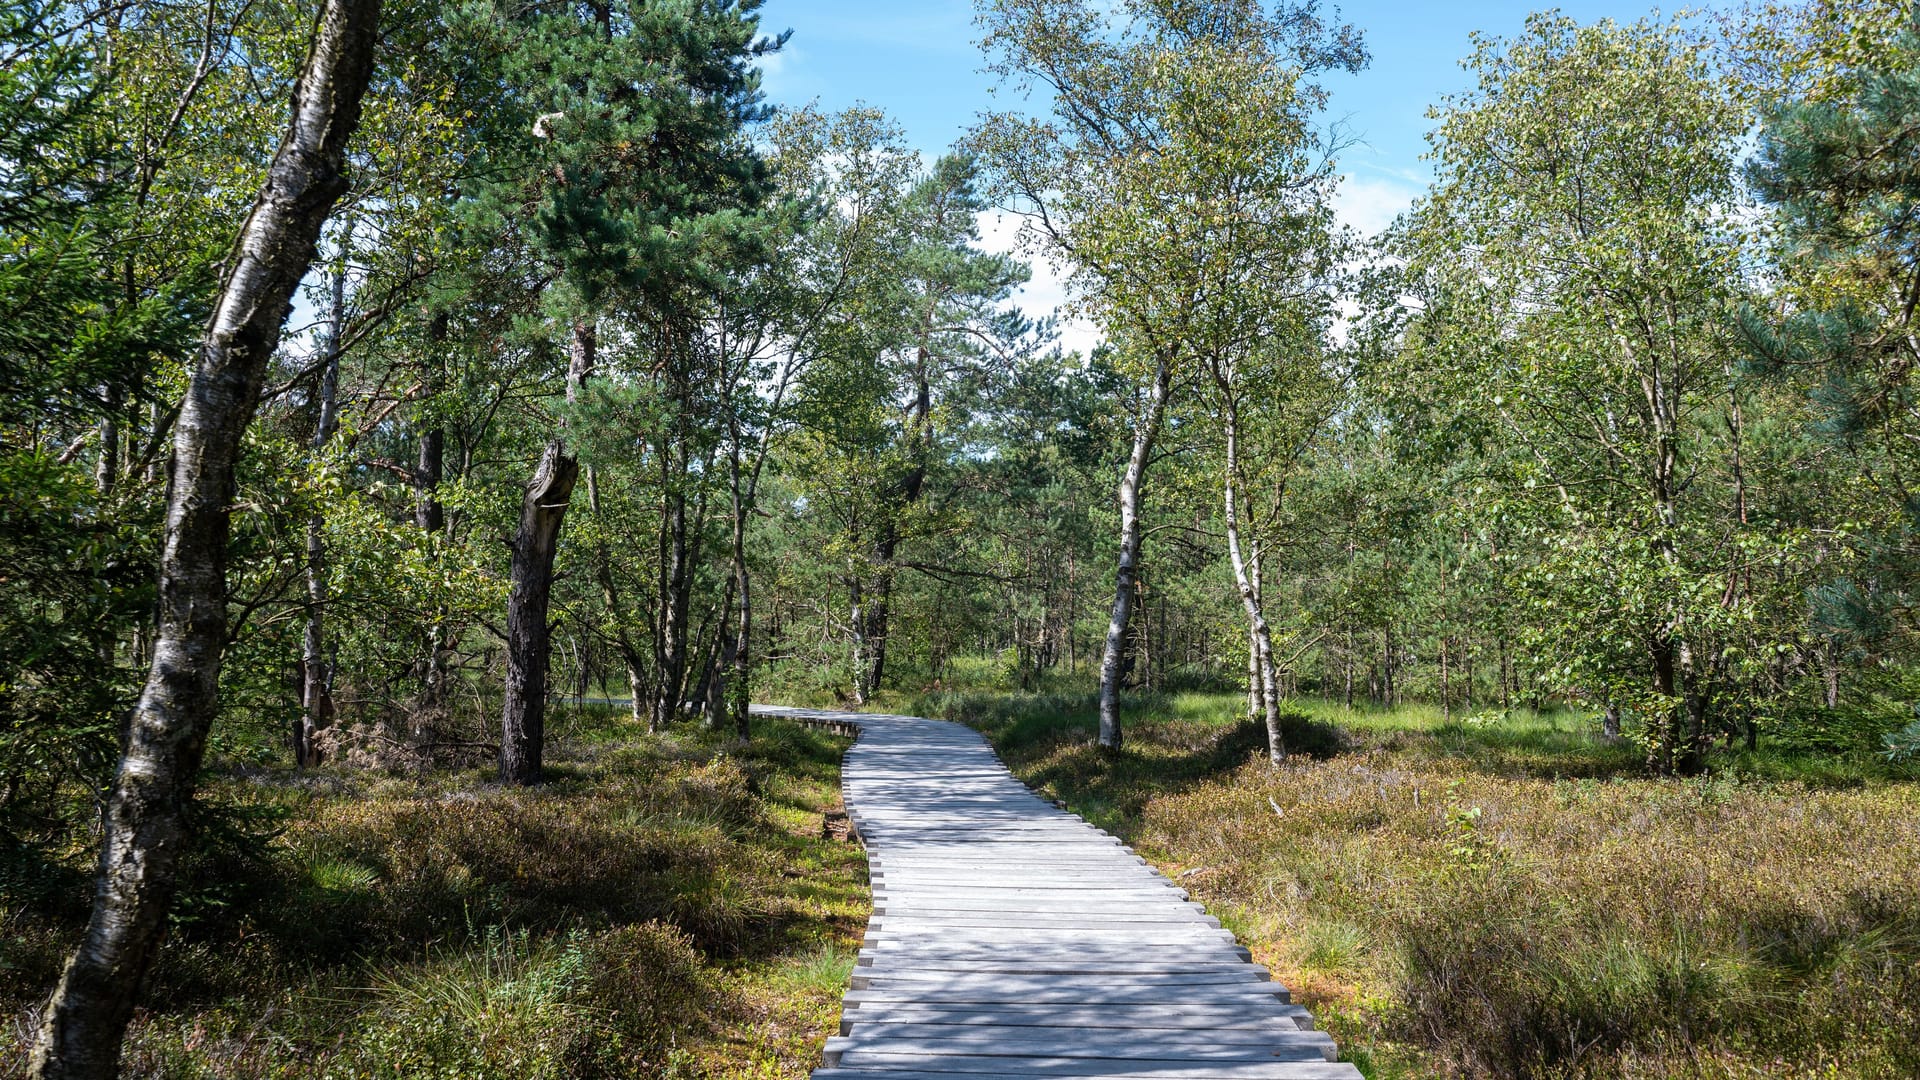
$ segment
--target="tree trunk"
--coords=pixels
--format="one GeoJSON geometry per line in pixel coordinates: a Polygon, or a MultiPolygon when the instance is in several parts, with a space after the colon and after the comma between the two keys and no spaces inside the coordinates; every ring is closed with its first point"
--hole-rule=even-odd
{"type": "Polygon", "coordinates": [[[855,705],[864,705],[867,701],[865,675],[868,670],[868,656],[865,636],[867,628],[863,584],[857,568],[848,576],[849,604],[849,625],[851,633],[852,700],[855,705]]]}
{"type": "MultiPolygon", "coordinates": [[[[444,507],[437,493],[445,472],[444,428],[436,421],[418,431],[416,461],[413,476],[415,526],[430,538],[446,528],[444,507]]],[[[422,713],[436,712],[445,699],[448,654],[451,648],[445,624],[446,613],[443,608],[439,618],[427,626],[419,708],[422,713]]],[[[431,354],[428,361],[427,398],[436,399],[443,389],[444,349],[448,331],[448,316],[442,311],[429,319],[427,338],[431,354]]]]}
{"type": "Polygon", "coordinates": [[[1508,645],[1504,632],[1499,639],[1498,672],[1501,708],[1503,712],[1511,710],[1510,680],[1511,675],[1508,645]]]}
{"type": "Polygon", "coordinates": [[[672,477],[662,477],[668,487],[661,525],[659,582],[660,630],[655,640],[655,661],[656,689],[650,723],[653,731],[662,730],[678,716],[684,691],[687,665],[690,576],[686,497],[672,477]]]}
{"type": "MultiPolygon", "coordinates": [[[[438,489],[444,478],[444,429],[437,419],[418,431],[417,458],[413,481],[415,496],[414,518],[417,527],[427,534],[439,533],[445,526],[444,508],[439,498],[438,489]]],[[[436,312],[429,322],[427,337],[431,353],[426,381],[429,400],[439,396],[443,389],[445,360],[442,354],[448,337],[448,315],[436,312]]]]}
{"type": "MultiPolygon", "coordinates": [[[[302,652],[302,712],[295,721],[292,742],[296,768],[303,769],[319,765],[325,757],[321,734],[331,725],[335,709],[331,695],[333,671],[327,657],[324,624],[328,593],[324,514],[316,512],[308,519],[306,539],[306,611],[302,652]]],[[[346,268],[345,253],[352,225],[343,231],[339,261],[332,276],[328,329],[317,397],[318,414],[311,447],[316,458],[324,451],[338,427],[338,382],[345,317],[346,268]]]]}
{"type": "Polygon", "coordinates": [[[1357,658],[1355,651],[1351,629],[1349,628],[1346,638],[1346,647],[1343,651],[1343,703],[1345,708],[1351,712],[1354,696],[1354,668],[1357,658]]]}
{"type": "Polygon", "coordinates": [[[1443,627],[1439,645],[1440,692],[1444,723],[1450,723],[1452,718],[1450,674],[1451,611],[1448,605],[1448,570],[1443,554],[1440,567],[1439,584],[1440,616],[1443,627]]]}
{"type": "Polygon", "coordinates": [[[887,638],[890,619],[890,606],[894,574],[893,561],[897,542],[891,531],[875,548],[873,553],[879,568],[868,591],[864,614],[866,622],[860,633],[865,652],[865,666],[860,675],[866,697],[870,699],[880,688],[884,676],[887,654],[887,638]]]}
{"type": "MultiPolygon", "coordinates": [[[[550,597],[557,542],[579,473],[578,459],[567,453],[564,437],[557,433],[547,444],[523,496],[521,514],[512,546],[507,622],[507,669],[503,699],[500,780],[507,784],[526,785],[539,784],[543,778],[544,716],[551,655],[550,597]]],[[[593,371],[598,336],[592,322],[578,322],[571,329],[567,398],[573,402],[593,371]]]]}
{"type": "Polygon", "coordinates": [[[118,416],[123,403],[123,395],[120,386],[106,387],[104,414],[98,422],[99,452],[94,471],[95,489],[102,495],[110,494],[114,486],[119,467],[121,432],[118,416]]]}
{"type": "Polygon", "coordinates": [[[1261,687],[1258,643],[1250,628],[1247,640],[1248,648],[1248,658],[1247,673],[1248,680],[1247,703],[1247,719],[1256,720],[1265,715],[1265,700],[1261,687]]]}
{"type": "Polygon", "coordinates": [[[1132,613],[1141,542],[1141,497],[1144,480],[1170,388],[1171,372],[1165,357],[1156,363],[1155,374],[1142,412],[1136,423],[1132,451],[1117,493],[1121,517],[1114,597],[1103,649],[1098,697],[1099,713],[1098,744],[1109,753],[1117,752],[1123,745],[1118,700],[1127,632],[1132,613]]]}
{"type": "Polygon", "coordinates": [[[128,723],[124,752],[106,808],[92,910],[86,931],[44,1013],[29,1070],[39,1080],[107,1080],[117,1074],[121,1047],[137,991],[154,958],[185,837],[183,821],[217,705],[218,676],[226,630],[226,558],[236,459],[296,288],[312,262],[320,229],[345,186],[345,146],[358,123],[378,30],[380,0],[328,0],[295,90],[292,121],[232,254],[177,421],[159,569],[158,626],[150,675],[128,723]]]}
{"type": "Polygon", "coordinates": [[[501,783],[521,785],[539,784],[543,778],[544,718],[551,653],[550,596],[557,542],[579,470],[578,460],[566,453],[564,441],[556,437],[546,445],[534,476],[525,489],[518,528],[513,539],[507,621],[507,662],[499,762],[501,783]]]}
{"type": "Polygon", "coordinates": [[[743,740],[750,737],[749,705],[751,693],[751,635],[752,625],[751,580],[745,552],[745,535],[750,495],[743,480],[741,434],[736,410],[730,410],[729,486],[731,501],[730,557],[736,605],[733,643],[729,653],[732,675],[728,683],[726,706],[737,735],[743,740]]]}
{"type": "Polygon", "coordinates": [[[1277,764],[1285,760],[1287,754],[1280,722],[1278,691],[1270,628],[1265,617],[1257,584],[1251,576],[1240,533],[1236,481],[1239,466],[1237,404],[1229,398],[1223,415],[1226,452],[1224,493],[1226,530],[1230,560],[1254,645],[1254,661],[1258,676],[1258,687],[1267,734],[1270,761],[1277,764]]]}
{"type": "Polygon", "coordinates": [[[882,509],[883,517],[872,552],[874,571],[863,631],[867,653],[865,688],[867,697],[878,691],[884,678],[891,613],[891,600],[896,570],[895,559],[900,538],[900,517],[911,510],[922,497],[932,447],[930,366],[932,361],[929,340],[932,332],[930,315],[922,327],[914,372],[914,398],[907,415],[908,467],[886,495],[887,503],[882,509]]]}

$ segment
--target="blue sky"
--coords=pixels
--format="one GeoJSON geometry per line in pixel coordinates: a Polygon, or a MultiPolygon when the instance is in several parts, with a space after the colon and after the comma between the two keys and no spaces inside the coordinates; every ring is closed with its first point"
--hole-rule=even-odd
{"type": "MultiPolygon", "coordinates": [[[[861,103],[881,107],[901,124],[912,143],[924,153],[936,154],[961,135],[981,111],[995,107],[994,77],[983,72],[971,0],[767,0],[761,14],[766,31],[793,30],[788,47],[767,66],[765,86],[772,101],[793,106],[815,100],[830,111],[861,103]]],[[[1340,4],[1342,17],[1363,29],[1374,60],[1358,75],[1337,74],[1324,80],[1333,97],[1326,118],[1343,123],[1355,142],[1342,156],[1343,185],[1337,207],[1343,219],[1366,234],[1378,231],[1426,187],[1431,171],[1420,158],[1425,151],[1426,109],[1447,94],[1467,89],[1471,81],[1458,62],[1471,51],[1470,32],[1478,30],[1505,37],[1519,31],[1527,13],[1545,3],[1450,3],[1400,4],[1376,1],[1340,4]]],[[[1624,21],[1642,17],[1652,8],[1594,2],[1562,3],[1562,9],[1584,22],[1610,16],[1624,21]]],[[[1022,305],[1041,312],[1060,300],[1056,276],[1039,266],[1022,305]]],[[[990,243],[1011,242],[1011,233],[988,236],[990,243]]],[[[1083,334],[1068,334],[1069,344],[1084,344],[1083,334]]]]}

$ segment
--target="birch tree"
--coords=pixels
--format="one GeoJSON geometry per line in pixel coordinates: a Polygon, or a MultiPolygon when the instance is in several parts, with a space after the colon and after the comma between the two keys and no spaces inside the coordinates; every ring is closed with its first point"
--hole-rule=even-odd
{"type": "Polygon", "coordinates": [[[113,1077],[138,987],[155,955],[185,834],[183,820],[216,710],[221,655],[226,639],[226,546],[236,457],[296,288],[314,258],[320,230],[346,184],[345,157],[372,69],[381,0],[330,0],[319,18],[292,104],[292,121],[234,248],[181,409],[174,444],[169,501],[159,565],[159,616],[152,668],[127,730],[125,750],[107,805],[91,915],[86,931],[46,1009],[30,1070],[38,1080],[113,1077]]]}
{"type": "Polygon", "coordinates": [[[1561,657],[1569,681],[1612,699],[1630,695],[1654,769],[1692,771],[1702,767],[1713,712],[1742,653],[1731,640],[1755,609],[1740,566],[1779,555],[1790,538],[1750,529],[1738,454],[1742,431],[1730,336],[1742,254],[1731,216],[1737,199],[1732,162],[1746,117],[1726,85],[1709,70],[1703,46],[1670,24],[1602,22],[1584,27],[1560,15],[1538,15],[1511,41],[1483,38],[1469,64],[1480,86],[1438,108],[1434,144],[1440,177],[1431,200],[1408,223],[1414,274],[1429,284],[1426,332],[1455,393],[1470,396],[1508,438],[1506,509],[1529,521],[1539,559],[1525,571],[1532,595],[1561,618],[1538,639],[1543,651],[1561,657]],[[1631,686],[1587,663],[1630,650],[1639,655],[1639,676],[1631,686]]]}
{"type": "Polygon", "coordinates": [[[1247,266],[1250,205],[1241,201],[1244,187],[1263,193],[1298,180],[1299,123],[1325,100],[1309,77],[1329,69],[1359,70],[1368,59],[1355,30],[1323,22],[1313,4],[1268,6],[1248,0],[1193,4],[1162,0],[1131,0],[1110,7],[1085,0],[992,0],[980,15],[993,71],[1019,90],[1042,92],[1047,112],[1042,118],[1009,111],[988,115],[973,141],[996,181],[995,193],[1006,209],[1024,216],[1029,248],[1068,269],[1075,308],[1098,323],[1134,378],[1131,449],[1117,488],[1119,522],[1113,596],[1100,669],[1098,744],[1110,753],[1121,748],[1119,698],[1141,557],[1143,492],[1168,410],[1186,394],[1202,351],[1216,348],[1245,314],[1240,304],[1241,271],[1266,272],[1260,251],[1247,266]]]}

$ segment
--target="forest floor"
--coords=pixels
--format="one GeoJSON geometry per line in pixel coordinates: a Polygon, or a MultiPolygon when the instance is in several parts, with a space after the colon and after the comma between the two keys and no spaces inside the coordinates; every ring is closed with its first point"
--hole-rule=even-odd
{"type": "MultiPolygon", "coordinates": [[[[827,818],[839,805],[839,759],[849,740],[786,721],[756,721],[756,738],[745,746],[691,727],[653,739],[608,709],[566,710],[551,723],[550,784],[532,791],[499,788],[487,766],[406,774],[329,767],[305,775],[243,763],[245,748],[229,745],[210,770],[202,801],[204,854],[195,858],[162,961],[130,1033],[123,1074],[130,1077],[527,1078],[621,1077],[802,1078],[818,1064],[821,1042],[836,1029],[840,1002],[869,910],[864,852],[827,818]]],[[[85,852],[0,880],[0,1076],[21,1075],[35,1014],[84,918],[85,852]]]]}
{"type": "Polygon", "coordinates": [[[1287,725],[1294,756],[1277,770],[1264,761],[1264,730],[1245,721],[1241,695],[1147,695],[1129,704],[1124,752],[1109,760],[1092,743],[1092,695],[951,691],[877,702],[876,707],[964,721],[985,732],[1017,777],[1127,840],[1195,895],[1283,979],[1369,1077],[1907,1078],[1920,1070],[1920,785],[1863,756],[1731,751],[1707,777],[1679,780],[1647,777],[1633,746],[1603,739],[1590,719],[1568,713],[1484,713],[1446,723],[1429,707],[1367,712],[1296,702],[1287,725]]]}

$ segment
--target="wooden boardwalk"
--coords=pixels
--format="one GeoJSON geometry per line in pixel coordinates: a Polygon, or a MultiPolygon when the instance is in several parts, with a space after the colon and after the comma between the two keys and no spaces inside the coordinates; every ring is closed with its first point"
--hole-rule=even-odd
{"type": "Polygon", "coordinates": [[[861,734],[843,764],[843,792],[850,817],[868,849],[874,912],[845,998],[840,1036],[829,1039],[815,1080],[966,1080],[963,1076],[1113,1078],[1136,1080],[1359,1080],[1353,1065],[1335,1062],[1335,1044],[1217,921],[1117,839],[1040,799],[1010,775],[980,736],[961,725],[914,717],[755,707],[757,713],[854,726],[861,734]]]}

